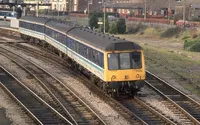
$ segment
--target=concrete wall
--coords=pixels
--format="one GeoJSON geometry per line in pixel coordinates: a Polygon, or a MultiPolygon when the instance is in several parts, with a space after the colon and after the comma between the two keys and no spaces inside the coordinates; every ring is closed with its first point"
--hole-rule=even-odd
{"type": "Polygon", "coordinates": [[[15,28],[19,28],[19,20],[17,19],[11,19],[10,23],[10,27],[15,28]]]}

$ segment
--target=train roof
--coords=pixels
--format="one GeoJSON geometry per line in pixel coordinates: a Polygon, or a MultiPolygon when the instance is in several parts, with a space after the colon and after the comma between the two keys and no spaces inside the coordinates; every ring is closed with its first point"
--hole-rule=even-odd
{"type": "Polygon", "coordinates": [[[108,51],[115,51],[132,50],[141,50],[142,48],[137,44],[133,42],[128,41],[124,39],[120,39],[119,37],[115,37],[108,34],[106,34],[100,33],[86,28],[76,27],[78,28],[74,28],[67,33],[71,34],[76,37],[83,41],[100,49],[108,51]]]}
{"type": "Polygon", "coordinates": [[[49,22],[49,19],[44,17],[38,17],[28,16],[24,16],[20,18],[20,20],[25,21],[38,23],[44,25],[48,20],[49,22]]]}
{"type": "Polygon", "coordinates": [[[90,45],[98,48],[102,50],[111,51],[115,51],[132,50],[141,50],[142,48],[137,44],[133,42],[128,41],[124,39],[120,39],[119,37],[115,37],[108,34],[105,34],[94,31],[90,29],[75,25],[71,22],[67,22],[63,23],[47,18],[35,17],[25,16],[20,19],[23,20],[32,21],[36,23],[45,24],[45,22],[47,26],[52,28],[61,32],[69,35],[75,37],[75,38],[84,42],[90,45]]]}
{"type": "Polygon", "coordinates": [[[46,25],[47,26],[57,30],[65,34],[66,34],[66,32],[72,28],[73,28],[73,26],[71,22],[61,23],[58,21],[54,20],[50,20],[46,25]]]}
{"type": "Polygon", "coordinates": [[[99,33],[97,32],[84,27],[76,25],[72,23],[62,23],[55,21],[49,21],[46,25],[63,33],[65,33],[72,36],[77,39],[82,41],[88,44],[98,48],[102,50],[111,51],[115,51],[120,50],[118,51],[129,50],[140,50],[142,49],[138,44],[128,41],[124,39],[121,39],[117,37],[111,36],[107,34],[99,33]]]}

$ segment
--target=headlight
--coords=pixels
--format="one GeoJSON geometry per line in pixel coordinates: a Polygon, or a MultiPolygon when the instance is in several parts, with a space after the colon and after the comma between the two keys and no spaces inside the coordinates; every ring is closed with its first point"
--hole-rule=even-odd
{"type": "Polygon", "coordinates": [[[136,78],[140,78],[140,75],[138,74],[137,73],[136,78]]]}

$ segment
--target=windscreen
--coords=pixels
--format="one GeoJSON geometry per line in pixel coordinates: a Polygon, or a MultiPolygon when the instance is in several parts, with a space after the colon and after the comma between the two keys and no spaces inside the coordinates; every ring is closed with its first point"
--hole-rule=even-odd
{"type": "Polygon", "coordinates": [[[142,68],[141,53],[142,52],[125,52],[121,53],[109,53],[108,56],[108,68],[109,70],[128,69],[138,69],[142,68]]]}

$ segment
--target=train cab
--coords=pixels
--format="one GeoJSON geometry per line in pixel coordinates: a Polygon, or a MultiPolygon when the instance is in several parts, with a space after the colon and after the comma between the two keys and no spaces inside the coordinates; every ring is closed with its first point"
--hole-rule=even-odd
{"type": "Polygon", "coordinates": [[[144,53],[141,47],[138,45],[132,42],[128,42],[124,43],[116,43],[113,45],[110,46],[114,46],[107,50],[113,50],[105,52],[104,61],[105,59],[105,77],[104,81],[107,82],[109,87],[117,90],[132,94],[139,90],[144,85],[141,81],[145,79],[145,68],[144,53]]]}

